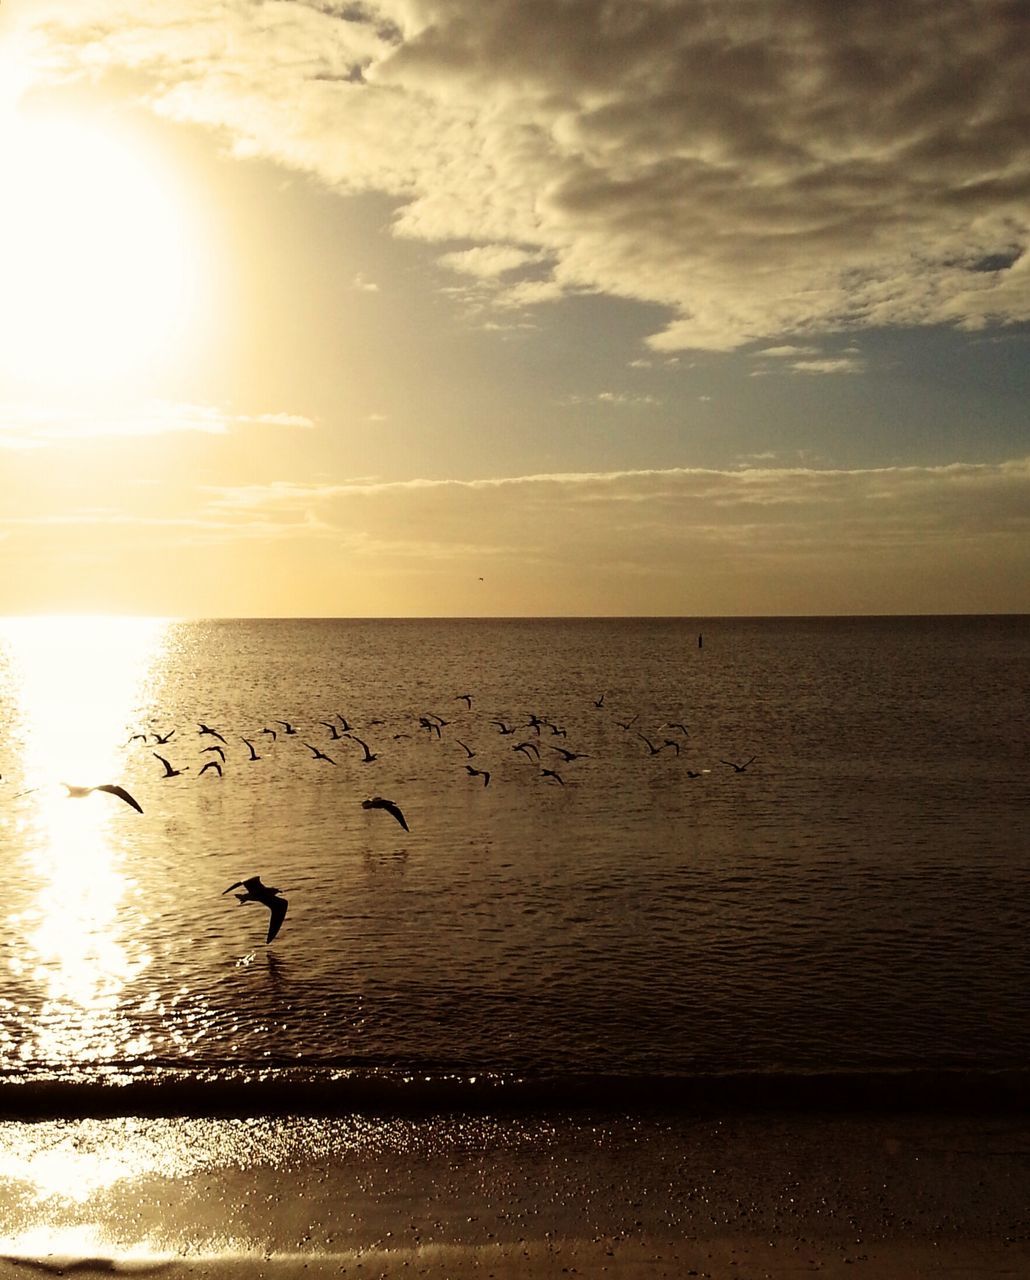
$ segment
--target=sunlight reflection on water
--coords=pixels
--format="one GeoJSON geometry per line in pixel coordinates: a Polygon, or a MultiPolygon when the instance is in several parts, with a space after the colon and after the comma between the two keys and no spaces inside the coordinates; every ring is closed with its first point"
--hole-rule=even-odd
{"type": "Polygon", "coordinates": [[[155,665],[161,663],[163,622],[149,619],[35,618],[4,621],[0,641],[12,706],[12,731],[21,775],[18,823],[24,869],[38,888],[23,910],[10,921],[27,945],[8,956],[8,967],[18,986],[33,986],[40,1006],[34,1033],[7,1047],[23,1061],[55,1060],[84,1061],[145,1051],[147,1043],[134,1036],[119,1011],[121,992],[151,961],[146,949],[132,938],[141,921],[137,910],[128,919],[122,909],[136,886],[126,870],[127,852],[123,833],[127,817],[136,817],[118,797],[98,792],[71,797],[63,784],[84,788],[120,780],[118,748],[124,740],[126,724],[155,665]]]}

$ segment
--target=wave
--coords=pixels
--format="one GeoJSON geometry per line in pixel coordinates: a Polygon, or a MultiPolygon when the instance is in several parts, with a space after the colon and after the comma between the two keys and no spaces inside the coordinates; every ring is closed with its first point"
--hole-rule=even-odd
{"type": "Polygon", "coordinates": [[[229,1068],[198,1073],[172,1070],[128,1074],[113,1072],[100,1077],[0,1077],[0,1119],[130,1116],[380,1115],[501,1114],[583,1111],[606,1113],[773,1111],[881,1112],[886,1111],[1010,1112],[1030,1110],[1030,1069],[980,1070],[894,1070],[670,1076],[424,1072],[381,1068],[355,1070],[279,1069],[255,1073],[229,1068]]]}

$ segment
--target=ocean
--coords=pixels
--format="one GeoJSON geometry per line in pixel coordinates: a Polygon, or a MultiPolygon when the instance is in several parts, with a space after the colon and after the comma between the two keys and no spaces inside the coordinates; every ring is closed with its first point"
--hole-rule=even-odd
{"type": "Polygon", "coordinates": [[[356,1098],[440,1098],[459,1106],[524,1092],[631,1102],[726,1087],[737,1095],[809,1097],[839,1081],[858,1094],[909,1079],[912,1096],[1006,1080],[1030,1066],[1030,898],[1030,623],[1024,616],[828,619],[257,620],[11,619],[0,624],[0,826],[5,874],[5,926],[0,944],[0,1109],[85,1112],[172,1100],[186,1110],[261,1095],[284,1108],[346,1106],[356,1098]],[[266,946],[269,911],[223,891],[256,874],[290,903],[279,937],[266,946]],[[64,785],[123,787],[143,811],[107,791],[70,795],[64,785]],[[398,804],[409,827],[361,801],[378,795],[398,804]]]}

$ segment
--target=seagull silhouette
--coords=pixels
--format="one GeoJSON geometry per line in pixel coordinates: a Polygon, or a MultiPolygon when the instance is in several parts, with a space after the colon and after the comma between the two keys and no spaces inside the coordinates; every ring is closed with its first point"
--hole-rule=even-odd
{"type": "Polygon", "coordinates": [[[61,784],[67,789],[69,798],[83,798],[96,791],[104,792],[116,796],[124,801],[137,811],[142,814],[143,810],[137,801],[121,786],[114,784],[104,784],[86,787],[65,783],[61,784]]]}
{"type": "Polygon", "coordinates": [[[147,739],[146,734],[137,733],[132,735],[131,735],[126,744],[129,745],[135,741],[141,741],[146,743],[147,739]]]}
{"type": "Polygon", "coordinates": [[[474,757],[477,753],[461,740],[455,739],[455,742],[465,750],[467,759],[475,758],[474,757]]]}
{"type": "Polygon", "coordinates": [[[379,796],[375,796],[362,801],[362,808],[367,809],[377,808],[385,810],[395,818],[405,831],[410,830],[401,809],[394,801],[379,796]]]}
{"type": "Polygon", "coordinates": [[[318,760],[324,760],[336,766],[336,762],[326,754],[316,747],[306,742],[302,744],[312,752],[312,758],[318,760]]]}
{"type": "Polygon", "coordinates": [[[198,776],[203,775],[208,769],[213,769],[217,772],[219,777],[223,777],[223,772],[221,764],[217,761],[212,760],[204,764],[199,772],[198,776]]]}
{"type": "Polygon", "coordinates": [[[602,693],[596,700],[595,698],[593,705],[597,708],[603,708],[605,700],[605,693],[602,693]]]}
{"type": "Polygon", "coordinates": [[[250,902],[257,902],[267,907],[271,914],[266,943],[271,943],[280,930],[287,911],[288,900],[280,896],[282,891],[277,888],[264,885],[259,876],[254,876],[229,886],[224,892],[222,896],[238,888],[244,888],[247,892],[235,895],[240,905],[244,905],[250,902]]]}
{"type": "Polygon", "coordinates": [[[368,763],[372,762],[378,758],[377,754],[370,751],[368,744],[353,734],[345,734],[363,748],[364,754],[362,763],[368,763]]]}
{"type": "Polygon", "coordinates": [[[216,730],[207,726],[199,722],[198,731],[201,736],[207,735],[215,737],[222,743],[227,745],[223,736],[216,730]]]}
{"type": "Polygon", "coordinates": [[[468,693],[456,695],[454,700],[460,700],[465,701],[467,708],[471,710],[472,699],[472,695],[468,693]]]}
{"type": "Polygon", "coordinates": [[[166,745],[177,730],[174,728],[164,735],[154,733],[154,740],[156,745],[166,745]]]}
{"type": "Polygon", "coordinates": [[[539,750],[534,743],[526,741],[513,746],[511,750],[524,754],[528,759],[532,759],[531,753],[535,753],[535,758],[539,760],[539,750]]]}
{"type": "Polygon", "coordinates": [[[264,735],[269,735],[274,742],[277,738],[277,732],[271,728],[265,727],[260,732],[264,735]]]}
{"type": "Polygon", "coordinates": [[[287,735],[294,735],[298,732],[293,725],[289,722],[278,720],[275,722],[278,723],[283,727],[283,732],[287,735]]]}
{"type": "Polygon", "coordinates": [[[254,761],[262,759],[257,753],[251,740],[241,737],[241,739],[248,747],[250,754],[250,760],[254,761]]]}
{"type": "Polygon", "coordinates": [[[225,753],[223,748],[217,745],[202,749],[202,753],[211,752],[217,753],[221,761],[225,762],[225,753]]]}
{"type": "Polygon", "coordinates": [[[179,776],[190,768],[186,766],[181,770],[174,768],[169,761],[158,753],[151,752],[163,765],[165,769],[164,777],[166,778],[179,776]]]}
{"type": "Polygon", "coordinates": [[[549,747],[549,749],[559,754],[565,762],[570,762],[582,758],[590,758],[588,754],[574,751],[565,748],[554,746],[549,747]]]}
{"type": "Polygon", "coordinates": [[[552,778],[561,785],[564,786],[564,781],[560,774],[553,770],[547,769],[541,769],[541,776],[545,778],[552,778]]]}
{"type": "Polygon", "coordinates": [[[720,763],[725,764],[733,768],[735,772],[740,773],[746,770],[749,765],[757,758],[753,756],[741,764],[726,760],[720,759],[720,763]]]}
{"type": "Polygon", "coordinates": [[[320,723],[329,729],[331,738],[334,741],[339,740],[340,736],[339,728],[333,723],[325,721],[320,721],[320,723]]]}
{"type": "Polygon", "coordinates": [[[467,764],[465,766],[467,772],[470,776],[483,778],[483,787],[489,786],[491,775],[488,771],[479,769],[467,764]]]}

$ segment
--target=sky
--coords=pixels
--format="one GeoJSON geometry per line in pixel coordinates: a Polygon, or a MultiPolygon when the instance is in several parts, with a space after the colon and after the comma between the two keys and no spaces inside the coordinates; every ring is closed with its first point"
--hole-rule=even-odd
{"type": "Polygon", "coordinates": [[[0,21],[0,612],[244,616],[755,615],[1030,612],[1030,6],[1018,0],[376,0],[2,0],[0,21]]]}

